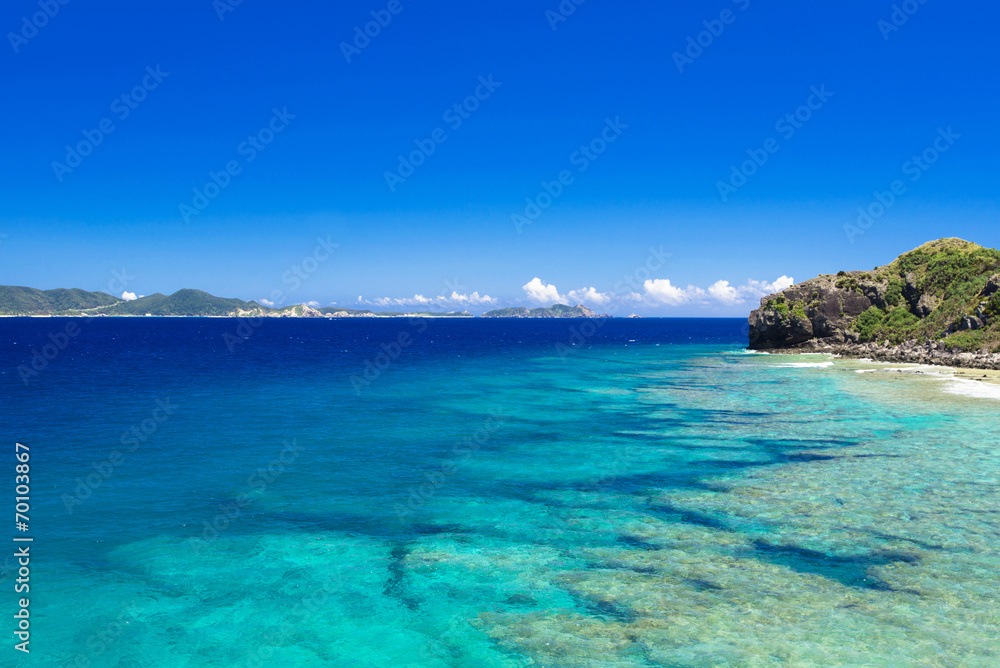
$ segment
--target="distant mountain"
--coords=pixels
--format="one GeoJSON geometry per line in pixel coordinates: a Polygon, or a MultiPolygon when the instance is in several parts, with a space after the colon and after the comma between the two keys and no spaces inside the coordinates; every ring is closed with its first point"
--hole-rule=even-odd
{"type": "Polygon", "coordinates": [[[101,292],[88,292],[77,289],[60,289],[44,291],[32,288],[13,286],[0,286],[0,315],[13,316],[136,316],[245,317],[297,318],[388,317],[473,317],[468,311],[443,313],[437,312],[388,312],[376,313],[369,310],[357,310],[340,307],[315,308],[306,304],[301,304],[270,308],[253,301],[221,298],[200,290],[182,289],[169,296],[158,293],[129,301],[123,300],[101,292]]]}
{"type": "Polygon", "coordinates": [[[522,307],[498,309],[485,313],[480,317],[489,318],[594,318],[599,317],[593,311],[581,305],[573,306],[559,304],[548,307],[529,309],[522,307]]]}
{"type": "Polygon", "coordinates": [[[85,310],[114,305],[122,300],[102,292],[88,292],[77,289],[57,289],[44,291],[33,288],[14,286],[0,286],[0,314],[8,315],[17,314],[51,314],[85,310]]]}
{"type": "Polygon", "coordinates": [[[110,307],[100,309],[100,313],[109,315],[196,316],[262,315],[268,310],[256,303],[233,299],[220,298],[199,290],[183,289],[168,296],[158,293],[130,301],[121,301],[110,307]]]}

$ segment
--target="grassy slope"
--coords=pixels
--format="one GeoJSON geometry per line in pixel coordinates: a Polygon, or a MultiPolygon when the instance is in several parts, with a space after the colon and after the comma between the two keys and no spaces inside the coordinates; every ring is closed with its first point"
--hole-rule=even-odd
{"type": "Polygon", "coordinates": [[[886,304],[881,308],[874,306],[855,320],[852,327],[862,335],[862,341],[888,341],[898,343],[913,339],[946,340],[949,347],[965,350],[1000,350],[1000,296],[994,296],[986,311],[993,314],[989,326],[979,330],[959,332],[949,335],[949,329],[954,329],[964,315],[974,315],[982,300],[979,296],[990,277],[1000,271],[1000,251],[986,248],[958,239],[943,239],[929,243],[901,256],[888,265],[868,273],[839,275],[837,287],[863,292],[882,286],[886,304]],[[910,286],[915,286],[919,295],[928,295],[938,302],[936,308],[923,319],[911,313],[906,298],[911,289],[906,286],[908,275],[910,286]]]}

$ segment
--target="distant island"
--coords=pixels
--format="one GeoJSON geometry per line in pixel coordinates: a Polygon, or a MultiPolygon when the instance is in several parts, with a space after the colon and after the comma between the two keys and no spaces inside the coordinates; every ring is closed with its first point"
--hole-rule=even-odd
{"type": "MultiPolygon", "coordinates": [[[[300,304],[274,308],[261,305],[255,301],[221,298],[200,290],[182,289],[171,295],[155,294],[131,300],[124,300],[103,292],[89,292],[78,289],[57,289],[45,291],[33,288],[16,286],[0,286],[0,316],[17,317],[61,316],[68,317],[144,317],[297,318],[374,318],[407,317],[470,318],[475,317],[467,311],[457,312],[377,312],[336,307],[315,308],[306,304],[300,304]]],[[[513,308],[491,311],[480,316],[487,318],[595,318],[597,314],[583,306],[557,305],[538,309],[513,308]]]]}
{"type": "Polygon", "coordinates": [[[548,307],[529,309],[522,307],[498,309],[485,313],[480,317],[487,318],[605,318],[611,316],[605,315],[599,316],[591,310],[581,305],[572,307],[560,304],[548,307]]]}
{"type": "Polygon", "coordinates": [[[761,306],[749,316],[749,349],[764,351],[825,351],[883,361],[932,364],[1000,370],[1000,251],[953,238],[933,241],[902,255],[888,265],[869,271],[841,271],[835,275],[823,275],[761,299],[761,306]]]}

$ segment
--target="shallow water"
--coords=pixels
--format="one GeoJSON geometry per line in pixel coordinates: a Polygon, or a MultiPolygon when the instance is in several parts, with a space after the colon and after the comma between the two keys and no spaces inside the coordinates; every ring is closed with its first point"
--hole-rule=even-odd
{"type": "Polygon", "coordinates": [[[976,383],[955,395],[955,379],[898,373],[855,373],[879,366],[829,358],[744,354],[744,323],[732,321],[636,320],[606,322],[583,345],[569,346],[579,322],[521,321],[268,321],[230,353],[221,336],[236,329],[228,320],[96,320],[27,387],[15,372],[61,320],[0,320],[4,340],[2,434],[31,446],[33,470],[32,656],[16,665],[463,667],[828,666],[832,665],[985,666],[999,665],[1000,465],[996,459],[996,387],[976,383]],[[402,331],[414,337],[393,359],[376,357],[402,331]],[[156,429],[126,448],[121,436],[145,421],[156,429]],[[109,453],[134,447],[105,477],[109,453]],[[157,399],[177,407],[156,423],[157,399]]]}

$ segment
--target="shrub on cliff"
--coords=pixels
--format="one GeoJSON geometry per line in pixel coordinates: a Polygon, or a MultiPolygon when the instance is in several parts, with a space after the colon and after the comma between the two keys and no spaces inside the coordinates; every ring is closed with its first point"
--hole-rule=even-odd
{"type": "Polygon", "coordinates": [[[886,311],[874,306],[856,318],[851,327],[859,334],[860,342],[882,341],[887,340],[894,344],[898,344],[910,338],[915,328],[921,321],[904,307],[899,306],[886,311]]]}

